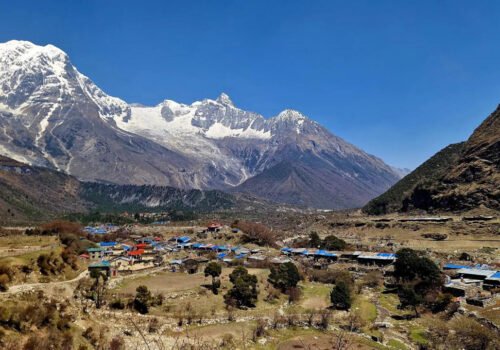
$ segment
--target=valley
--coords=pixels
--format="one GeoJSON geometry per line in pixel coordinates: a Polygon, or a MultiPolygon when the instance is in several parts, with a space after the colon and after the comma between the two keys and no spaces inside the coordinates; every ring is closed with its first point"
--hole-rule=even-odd
{"type": "Polygon", "coordinates": [[[0,350],[500,350],[500,106],[495,107],[497,47],[498,25],[494,4],[367,3],[313,2],[140,2],[48,2],[13,2],[0,11],[0,337],[0,350]]]}
{"type": "MultiPolygon", "coordinates": [[[[265,225],[242,221],[238,215],[218,221],[213,213],[209,218],[195,221],[146,224],[136,223],[119,226],[103,226],[106,234],[88,234],[90,228],[55,222],[32,232],[21,228],[4,229],[0,242],[1,250],[10,253],[0,258],[1,272],[10,271],[11,280],[1,294],[3,310],[16,300],[27,305],[42,294],[44,300],[53,300],[73,321],[73,325],[64,334],[72,339],[73,347],[119,343],[126,348],[149,349],[219,348],[286,349],[308,346],[317,349],[417,349],[426,344],[432,348],[442,340],[434,328],[437,321],[442,329],[454,329],[457,333],[449,342],[473,340],[463,327],[488,327],[484,335],[489,343],[498,341],[494,334],[498,332],[500,300],[493,295],[491,303],[483,307],[471,305],[468,298],[475,295],[472,288],[468,296],[454,297],[444,309],[433,310],[424,304],[419,305],[419,316],[415,317],[411,308],[400,308],[401,299],[393,288],[394,263],[374,260],[368,263],[351,255],[356,251],[370,259],[378,253],[397,254],[403,249],[422,251],[442,270],[443,275],[455,276],[458,272],[446,266],[482,266],[483,271],[499,266],[500,224],[498,216],[460,215],[426,217],[397,215],[368,217],[359,212],[341,213],[280,213],[279,221],[271,215],[262,219],[265,225]],[[257,279],[257,298],[251,307],[229,307],[224,296],[233,288],[231,273],[242,266],[257,279]],[[58,269],[42,274],[39,255],[59,254],[68,245],[67,230],[88,242],[73,248],[78,256],[76,264],[58,269]],[[276,267],[285,266],[290,260],[297,266],[300,278],[295,289],[282,292],[271,282],[270,275],[276,267]],[[330,293],[340,283],[349,283],[351,292],[351,305],[347,311],[331,306],[330,293]],[[211,290],[212,278],[205,273],[207,265],[215,262],[222,267],[216,293],[211,290]],[[338,240],[329,247],[330,257],[310,244],[315,234],[320,241],[333,236],[338,240]],[[137,310],[139,287],[147,289],[147,312],[137,310]],[[96,268],[110,275],[105,279],[92,277],[96,268]],[[99,247],[103,258],[93,256],[89,247],[99,247]],[[426,233],[434,233],[435,238],[426,238],[426,233]],[[142,252],[137,257],[129,252],[142,252]],[[100,260],[111,262],[101,266],[100,260]]],[[[10,346],[9,338],[30,342],[29,334],[9,328],[12,320],[3,319],[3,345],[10,346]]],[[[485,289],[480,295],[487,296],[494,292],[485,289]]],[[[43,324],[38,330],[45,333],[43,324]]]]}

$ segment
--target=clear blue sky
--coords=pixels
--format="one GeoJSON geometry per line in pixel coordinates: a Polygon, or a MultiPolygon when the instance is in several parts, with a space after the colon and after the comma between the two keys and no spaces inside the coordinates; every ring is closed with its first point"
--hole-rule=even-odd
{"type": "Polygon", "coordinates": [[[0,40],[21,39],[41,44],[51,43],[66,51],[76,66],[109,94],[133,102],[154,105],[166,98],[188,103],[206,97],[214,98],[222,91],[227,92],[239,107],[258,112],[269,118],[285,108],[294,108],[323,124],[334,133],[395,166],[414,168],[447,144],[466,139],[472,131],[500,102],[500,1],[310,1],[245,0],[225,1],[121,1],[99,0],[73,1],[14,1],[0,0],[0,40]]]}

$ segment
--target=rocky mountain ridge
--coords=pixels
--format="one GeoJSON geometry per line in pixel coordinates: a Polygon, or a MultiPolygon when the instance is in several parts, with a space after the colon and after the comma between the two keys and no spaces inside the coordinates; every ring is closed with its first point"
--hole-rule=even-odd
{"type": "Polygon", "coordinates": [[[288,109],[269,119],[257,113],[246,111],[236,107],[228,95],[223,93],[216,100],[206,99],[188,105],[169,100],[152,107],[129,105],[124,101],[106,94],[73,66],[65,52],[51,45],[39,46],[25,41],[11,41],[0,45],[0,128],[0,154],[29,164],[53,168],[83,180],[122,184],[171,186],[183,189],[213,189],[256,193],[285,203],[323,208],[346,208],[360,206],[387,189],[401,177],[400,171],[332,134],[327,129],[296,111],[288,109]],[[285,163],[308,174],[299,185],[293,179],[298,172],[290,172],[286,178],[272,184],[273,194],[267,195],[259,176],[270,180],[275,169],[285,163]]]}
{"type": "Polygon", "coordinates": [[[500,210],[500,105],[496,110],[485,119],[474,131],[466,142],[450,145],[439,152],[411,173],[401,180],[385,193],[369,202],[363,209],[368,214],[385,214],[390,212],[420,210],[431,211],[464,211],[478,209],[500,210]]]}

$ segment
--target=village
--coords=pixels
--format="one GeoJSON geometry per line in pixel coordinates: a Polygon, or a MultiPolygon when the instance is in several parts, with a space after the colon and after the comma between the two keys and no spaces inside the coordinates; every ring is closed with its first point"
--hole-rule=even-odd
{"type": "MultiPolygon", "coordinates": [[[[328,250],[316,248],[300,247],[302,241],[292,242],[290,247],[281,242],[279,247],[264,247],[253,244],[238,244],[240,231],[213,220],[204,228],[199,227],[197,233],[159,236],[149,236],[132,235],[127,239],[99,242],[99,247],[89,249],[80,258],[89,260],[88,270],[104,271],[110,278],[144,271],[156,267],[163,267],[170,271],[190,274],[201,273],[209,262],[216,261],[226,267],[242,266],[253,268],[265,268],[291,262],[295,264],[321,270],[327,270],[334,267],[351,271],[357,279],[372,271],[382,271],[385,285],[390,285],[394,283],[393,273],[396,254],[395,244],[389,242],[383,251],[368,251],[328,250]]],[[[478,306],[493,305],[500,296],[496,292],[500,286],[500,271],[493,266],[456,259],[445,260],[441,259],[436,262],[446,278],[444,285],[444,290],[454,296],[457,302],[478,306]]],[[[116,231],[117,226],[109,225],[104,228],[85,228],[89,233],[100,235],[116,231]]],[[[402,221],[423,221],[440,222],[450,220],[439,218],[413,218],[402,221]]]]}
{"type": "MultiPolygon", "coordinates": [[[[63,310],[69,310],[78,327],[71,331],[81,344],[118,343],[125,348],[148,349],[186,349],[190,347],[209,349],[361,349],[432,349],[448,338],[456,342],[471,338],[468,331],[483,332],[488,342],[493,342],[499,329],[500,287],[498,251],[498,219],[490,216],[436,217],[365,217],[358,215],[320,212],[298,216],[292,213],[285,222],[269,216],[268,225],[283,222],[287,225],[271,227],[261,222],[213,218],[182,222],[160,221],[154,215],[147,224],[140,213],[135,223],[119,224],[95,222],[84,226],[72,222],[56,221],[9,236],[0,237],[0,250],[5,244],[0,273],[13,273],[1,296],[7,305],[16,305],[19,298],[29,305],[40,303],[49,309],[54,302],[63,310]],[[235,273],[247,276],[238,283],[235,273]],[[402,293],[409,286],[408,296],[402,293]]],[[[2,321],[6,326],[14,322],[10,316],[2,321]]]]}

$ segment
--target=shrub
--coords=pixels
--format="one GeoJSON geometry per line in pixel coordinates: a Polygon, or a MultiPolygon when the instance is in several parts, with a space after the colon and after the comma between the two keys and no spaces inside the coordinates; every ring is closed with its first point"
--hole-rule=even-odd
{"type": "Polygon", "coordinates": [[[372,288],[380,287],[383,283],[383,275],[381,271],[375,270],[376,271],[372,271],[368,272],[365,276],[364,275],[361,281],[361,285],[364,286],[372,288]]]}
{"type": "Polygon", "coordinates": [[[253,243],[257,244],[261,246],[276,246],[275,236],[271,230],[263,224],[251,222],[243,221],[238,221],[232,225],[242,231],[242,236],[241,238],[243,243],[253,243]]]}
{"type": "Polygon", "coordinates": [[[151,293],[146,286],[142,285],[138,286],[136,290],[136,294],[133,305],[135,310],[142,314],[146,314],[148,313],[152,298],[151,293]]]}
{"type": "Polygon", "coordinates": [[[235,268],[229,276],[230,280],[233,284],[233,286],[227,293],[224,297],[225,303],[230,306],[235,306],[240,308],[245,307],[253,307],[257,299],[258,292],[257,287],[257,276],[249,274],[246,268],[240,266],[235,268]]]}
{"type": "Polygon", "coordinates": [[[219,263],[215,262],[210,262],[206,267],[204,271],[204,272],[205,277],[211,276],[212,278],[212,290],[214,294],[218,294],[218,289],[220,286],[220,281],[217,283],[217,278],[221,275],[222,269],[221,265],[219,263]]]}
{"type": "Polygon", "coordinates": [[[345,241],[333,235],[330,235],[325,237],[321,245],[322,249],[333,250],[343,250],[346,248],[347,244],[345,241]]]}
{"type": "Polygon", "coordinates": [[[270,288],[267,288],[268,293],[264,301],[271,302],[275,300],[280,298],[281,292],[277,289],[271,286],[268,287],[270,288]]]}
{"type": "Polygon", "coordinates": [[[351,292],[350,288],[347,284],[340,280],[335,286],[332,291],[330,297],[332,304],[336,309],[347,310],[351,307],[352,300],[351,299],[351,292]]]}
{"type": "Polygon", "coordinates": [[[266,331],[265,326],[266,328],[266,324],[265,320],[261,319],[257,319],[257,324],[254,330],[253,329],[252,339],[255,343],[257,340],[257,339],[265,335],[266,335],[266,331]]]}
{"type": "Polygon", "coordinates": [[[112,350],[123,350],[126,348],[125,345],[124,339],[116,335],[111,341],[109,345],[109,349],[112,350]]]}
{"type": "Polygon", "coordinates": [[[125,304],[121,298],[116,298],[118,299],[115,299],[109,304],[110,308],[115,309],[121,310],[125,308],[125,304]]]}
{"type": "Polygon", "coordinates": [[[283,292],[286,292],[288,289],[296,287],[301,278],[298,269],[292,262],[288,262],[277,266],[271,266],[271,272],[269,276],[268,280],[275,288],[279,289],[283,292]]]}
{"type": "Polygon", "coordinates": [[[314,231],[310,233],[309,238],[308,246],[312,248],[316,248],[321,247],[322,243],[322,242],[317,232],[314,231]]]}
{"type": "Polygon", "coordinates": [[[235,344],[234,336],[230,333],[227,333],[222,336],[222,340],[220,346],[223,348],[233,348],[235,344]]]}
{"type": "Polygon", "coordinates": [[[0,292],[4,292],[8,290],[8,285],[10,281],[10,278],[5,274],[0,274],[0,292]]]}
{"type": "Polygon", "coordinates": [[[42,235],[45,234],[45,235],[65,233],[73,233],[77,234],[82,232],[82,228],[80,224],[73,222],[61,220],[57,220],[48,223],[41,226],[40,229],[42,231],[42,235]]]}

